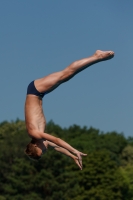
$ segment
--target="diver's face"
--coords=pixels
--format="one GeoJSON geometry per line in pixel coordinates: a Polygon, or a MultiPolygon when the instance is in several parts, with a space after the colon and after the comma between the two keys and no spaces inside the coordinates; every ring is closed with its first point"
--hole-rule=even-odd
{"type": "Polygon", "coordinates": [[[41,148],[40,148],[37,146],[35,146],[37,151],[37,155],[40,157],[41,157],[43,153],[41,148]]]}
{"type": "Polygon", "coordinates": [[[37,142],[37,144],[35,144],[35,147],[37,151],[37,155],[39,156],[43,156],[41,155],[46,152],[46,148],[43,142],[44,141],[39,140],[41,141],[37,142]]]}

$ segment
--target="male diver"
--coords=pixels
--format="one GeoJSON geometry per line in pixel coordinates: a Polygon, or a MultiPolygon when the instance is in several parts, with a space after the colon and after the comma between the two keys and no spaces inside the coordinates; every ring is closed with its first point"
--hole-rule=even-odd
{"type": "Polygon", "coordinates": [[[61,139],[51,135],[45,132],[46,121],[45,118],[43,111],[42,104],[42,100],[44,96],[48,93],[52,91],[56,88],[61,84],[69,80],[75,75],[90,66],[99,62],[104,61],[110,59],[114,57],[114,52],[112,51],[105,51],[97,50],[92,56],[75,61],[61,71],[53,73],[49,75],[39,79],[32,81],[29,85],[27,89],[27,94],[25,104],[25,121],[28,134],[31,139],[30,143],[27,146],[25,152],[28,157],[34,160],[36,160],[40,159],[42,155],[47,149],[49,145],[59,152],[63,153],[68,156],[72,158],[81,170],[82,170],[82,156],[86,156],[88,154],[85,154],[77,150],[61,139]]]}

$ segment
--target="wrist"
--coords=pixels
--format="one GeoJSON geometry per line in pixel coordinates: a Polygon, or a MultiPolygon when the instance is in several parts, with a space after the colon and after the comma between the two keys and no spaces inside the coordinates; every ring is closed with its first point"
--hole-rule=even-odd
{"type": "Polygon", "coordinates": [[[75,154],[77,154],[77,150],[75,149],[73,149],[72,153],[75,154]]]}
{"type": "Polygon", "coordinates": [[[71,158],[74,160],[77,159],[77,156],[76,156],[72,154],[71,158]]]}

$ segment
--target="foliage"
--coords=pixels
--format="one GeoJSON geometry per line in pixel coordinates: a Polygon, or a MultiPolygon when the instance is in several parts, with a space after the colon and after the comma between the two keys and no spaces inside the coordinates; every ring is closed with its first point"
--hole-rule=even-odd
{"type": "Polygon", "coordinates": [[[73,161],[69,158],[51,149],[47,152],[39,162],[34,162],[28,159],[24,152],[25,147],[30,140],[26,132],[24,121],[18,120],[10,122],[5,121],[0,124],[0,143],[1,147],[0,156],[0,200],[19,200],[23,199],[30,200],[36,199],[37,200],[89,200],[115,200],[113,199],[122,200],[133,200],[133,181],[133,139],[131,138],[126,139],[123,134],[120,134],[115,132],[107,133],[103,133],[93,127],[87,128],[86,126],[81,128],[80,126],[74,125],[64,129],[50,121],[47,125],[47,132],[58,137],[60,137],[66,141],[75,148],[89,155],[83,159],[83,169],[81,172],[73,161]]]}

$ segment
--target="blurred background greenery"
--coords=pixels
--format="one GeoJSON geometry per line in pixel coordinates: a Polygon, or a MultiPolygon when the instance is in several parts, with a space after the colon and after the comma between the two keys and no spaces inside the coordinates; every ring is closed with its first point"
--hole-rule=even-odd
{"type": "Polygon", "coordinates": [[[83,157],[83,169],[81,172],[72,159],[49,148],[47,152],[38,163],[28,159],[28,157],[24,154],[24,150],[27,144],[30,140],[26,132],[24,121],[18,120],[10,122],[6,121],[0,123],[0,200],[24,200],[22,199],[31,200],[74,200],[133,200],[133,138],[131,137],[127,138],[121,133],[114,132],[104,133],[92,127],[89,128],[76,125],[71,126],[68,128],[62,128],[51,121],[47,124],[46,131],[51,134],[61,138],[80,151],[88,154],[87,157],[83,157]]]}

